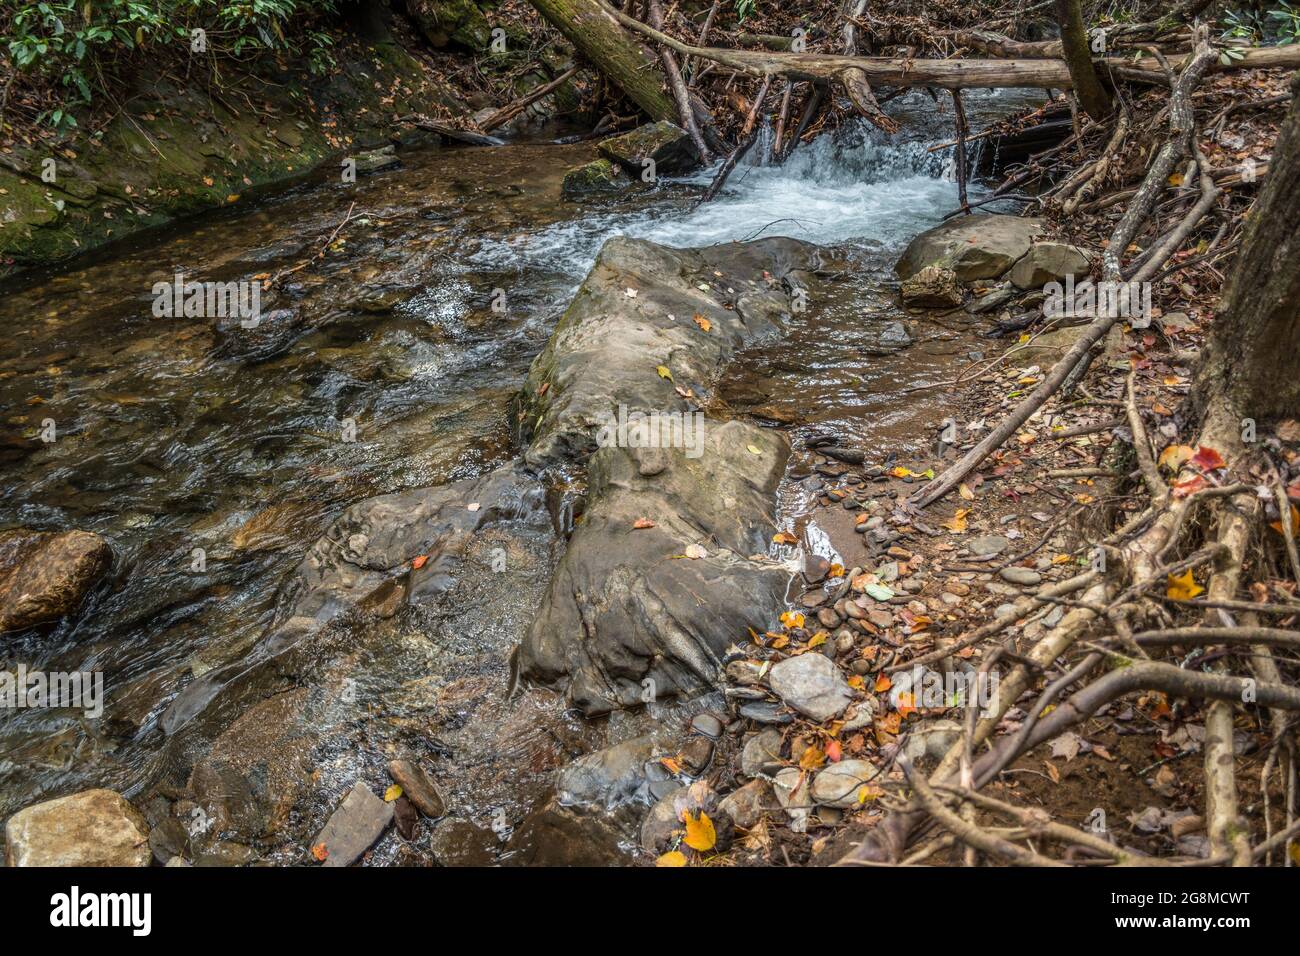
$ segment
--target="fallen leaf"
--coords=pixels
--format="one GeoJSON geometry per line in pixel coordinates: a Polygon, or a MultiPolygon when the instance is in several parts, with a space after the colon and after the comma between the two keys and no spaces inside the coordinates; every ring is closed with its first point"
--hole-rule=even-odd
{"type": "Polygon", "coordinates": [[[476,502],[473,502],[467,505],[467,510],[471,512],[476,512],[480,510],[480,503],[476,502]]]}
{"type": "Polygon", "coordinates": [[[666,867],[671,868],[687,866],[687,858],[679,851],[675,850],[666,853],[657,858],[655,865],[658,867],[666,867]]]}
{"type": "Polygon", "coordinates": [[[839,762],[842,758],[842,744],[837,740],[832,740],[827,743],[825,750],[827,759],[832,762],[839,762]]]}
{"type": "Polygon", "coordinates": [[[962,498],[969,501],[975,499],[974,493],[967,484],[963,483],[959,485],[959,493],[962,498]]]}
{"type": "Polygon", "coordinates": [[[1197,452],[1191,459],[1192,463],[1204,471],[1211,471],[1226,467],[1226,463],[1217,450],[1206,446],[1200,446],[1197,452]]]}
{"type": "MultiPolygon", "coordinates": [[[[1300,512],[1294,504],[1290,505],[1291,531],[1293,537],[1300,536],[1300,512]]],[[[1279,520],[1270,522],[1270,527],[1281,535],[1285,533],[1280,518],[1279,520]]]]}
{"type": "Polygon", "coordinates": [[[892,680],[888,675],[882,673],[877,679],[874,688],[875,692],[882,693],[889,690],[892,686],[892,680]]]}
{"type": "Polygon", "coordinates": [[[423,567],[427,563],[428,557],[427,555],[420,555],[412,559],[411,565],[413,569],[417,570],[423,567]]]}
{"type": "Polygon", "coordinates": [[[958,509],[954,515],[946,521],[941,522],[941,526],[947,528],[955,533],[964,533],[967,529],[967,516],[970,512],[970,509],[958,509]]]}
{"type": "Polygon", "coordinates": [[[752,444],[747,445],[747,450],[752,454],[757,455],[761,455],[762,453],[761,449],[756,446],[752,444]]]}
{"type": "Polygon", "coordinates": [[[773,536],[773,542],[777,544],[794,546],[798,544],[798,539],[792,534],[788,532],[780,532],[773,536]]]}
{"type": "Polygon", "coordinates": [[[392,784],[385,791],[383,798],[385,802],[392,802],[404,794],[400,785],[392,784]]]}
{"type": "Polygon", "coordinates": [[[1168,575],[1167,597],[1177,600],[1191,600],[1200,594],[1204,592],[1204,588],[1197,585],[1194,579],[1192,570],[1188,569],[1183,575],[1177,576],[1172,574],[1168,575]]]}
{"type": "Polygon", "coordinates": [[[800,756],[799,765],[801,769],[809,771],[817,770],[825,764],[826,760],[826,753],[816,746],[808,746],[800,756]]]}
{"type": "Polygon", "coordinates": [[[1194,454],[1193,449],[1186,445],[1170,445],[1161,452],[1158,459],[1158,466],[1176,474],[1180,469],[1194,454]]]}
{"type": "Polygon", "coordinates": [[[698,313],[693,315],[693,321],[705,332],[709,332],[711,328],[710,320],[698,313]]]}
{"type": "Polygon", "coordinates": [[[651,519],[645,518],[639,518],[634,521],[633,528],[638,530],[651,528],[655,527],[655,523],[651,519]]]}
{"type": "Polygon", "coordinates": [[[665,365],[658,365],[656,369],[659,376],[670,381],[673,381],[673,377],[671,372],[665,365]]]}
{"type": "Polygon", "coordinates": [[[324,862],[329,857],[329,852],[324,842],[312,846],[311,850],[313,857],[320,862],[324,862]]]}
{"type": "Polygon", "coordinates": [[[709,817],[701,810],[693,817],[688,810],[685,817],[686,834],[682,841],[689,847],[699,852],[704,852],[713,848],[716,843],[716,832],[713,824],[709,817]]]}
{"type": "Polygon", "coordinates": [[[687,546],[685,550],[685,556],[690,559],[694,560],[703,558],[707,556],[708,552],[704,547],[696,543],[692,543],[687,546]]]}

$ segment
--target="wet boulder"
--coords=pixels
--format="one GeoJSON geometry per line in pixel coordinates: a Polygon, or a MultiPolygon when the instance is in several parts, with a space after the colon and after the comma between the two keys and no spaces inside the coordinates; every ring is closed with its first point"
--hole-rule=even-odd
{"type": "Polygon", "coordinates": [[[620,414],[686,413],[706,400],[717,374],[740,347],[776,338],[793,312],[810,306],[819,287],[818,271],[831,268],[825,253],[814,245],[783,237],[693,249],[676,249],[641,240],[618,237],[607,241],[542,353],[533,361],[527,381],[512,409],[518,431],[529,444],[524,459],[536,469],[581,460],[596,449],[602,428],[621,424],[620,414]]]}
{"type": "Polygon", "coordinates": [[[588,462],[589,502],[550,584],[550,589],[520,649],[519,660],[523,676],[565,690],[572,703],[589,715],[713,688],[720,677],[725,646],[744,638],[749,628],[762,632],[779,616],[792,575],[789,568],[749,558],[765,551],[774,527],[774,495],[790,451],[784,435],[739,422],[701,423],[703,435],[696,457],[687,449],[612,445],[598,450],[588,462]]]}
{"type": "Polygon", "coordinates": [[[149,841],[149,828],[143,816],[117,792],[95,788],[28,807],[11,816],[5,826],[5,865],[14,867],[148,867],[152,857],[149,841]]]}
{"type": "Polygon", "coordinates": [[[894,269],[901,280],[908,280],[928,266],[938,263],[953,272],[959,282],[967,283],[980,279],[992,279],[1001,276],[1018,260],[1029,252],[1032,240],[1045,228],[1041,219],[991,214],[975,214],[951,219],[917,236],[910,242],[894,269]]]}
{"type": "Polygon", "coordinates": [[[45,532],[18,529],[0,532],[0,632],[15,631],[53,622],[77,609],[90,589],[111,564],[111,548],[98,534],[83,531],[45,532]]]}
{"type": "Polygon", "coordinates": [[[637,182],[620,166],[607,159],[601,158],[572,170],[566,174],[562,182],[562,195],[572,199],[580,199],[595,196],[604,196],[618,194],[630,188],[637,182]]]}
{"type": "Polygon", "coordinates": [[[639,178],[647,167],[646,160],[652,160],[655,175],[677,175],[689,172],[699,165],[700,160],[688,132],[667,121],[659,121],[601,141],[597,148],[601,156],[618,164],[634,177],[639,178]]]}

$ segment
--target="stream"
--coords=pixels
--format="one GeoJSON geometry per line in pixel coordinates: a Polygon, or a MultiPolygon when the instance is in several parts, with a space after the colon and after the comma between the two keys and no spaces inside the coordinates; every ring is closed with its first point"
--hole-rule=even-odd
{"type": "MultiPolygon", "coordinates": [[[[0,527],[93,530],[112,543],[114,566],[77,614],[52,628],[2,638],[0,669],[103,672],[107,695],[103,718],[39,708],[0,712],[0,818],[39,800],[102,785],[144,802],[169,799],[239,710],[212,712],[169,738],[160,717],[187,682],[246,656],[270,621],[281,582],[344,507],[366,498],[483,474],[516,456],[507,419],[508,404],[605,239],[622,234],[685,247],[780,234],[839,247],[853,267],[830,299],[795,317],[783,341],[746,350],[725,372],[710,412],[788,425],[795,452],[779,497],[781,518],[835,557],[835,530],[807,528],[809,459],[801,440],[827,431],[871,456],[926,451],[952,394],[939,387],[988,346],[976,317],[909,317],[898,308],[892,265],[905,242],[957,206],[950,150],[928,151],[950,137],[951,119],[916,91],[890,104],[904,131],[891,139],[858,123],[799,148],[781,167],[762,164],[763,141],[714,203],[692,209],[707,173],[603,204],[579,205],[560,197],[563,175],[596,155],[591,143],[411,150],[400,167],[346,185],[318,178],[281,195],[224,210],[59,271],[25,277],[2,290],[0,358],[0,527]],[[151,287],[179,272],[203,280],[249,279],[292,269],[328,245],[330,249],[262,298],[263,325],[243,330],[236,321],[153,317],[151,287]],[[913,341],[901,349],[889,338],[902,320],[913,341]],[[36,437],[47,419],[56,424],[55,442],[36,437]],[[505,290],[507,309],[493,309],[495,290],[505,290]]],[[[366,713],[311,710],[313,721],[334,721],[312,754],[318,791],[332,796],[406,747],[432,759],[455,813],[436,827],[439,862],[555,862],[563,836],[529,818],[559,765],[594,746],[622,739],[689,704],[583,722],[546,691],[507,700],[508,655],[543,592],[561,540],[539,527],[496,588],[451,596],[459,615],[411,614],[377,625],[348,622],[296,658],[294,672],[251,675],[245,706],[276,691],[346,680],[366,713]]],[[[965,100],[973,129],[1041,97],[1035,92],[970,93],[965,100]]],[[[423,861],[390,832],[373,853],[374,864],[423,861]]],[[[613,838],[610,861],[629,849],[613,838]]],[[[300,712],[267,716],[291,724],[300,712]]]]}

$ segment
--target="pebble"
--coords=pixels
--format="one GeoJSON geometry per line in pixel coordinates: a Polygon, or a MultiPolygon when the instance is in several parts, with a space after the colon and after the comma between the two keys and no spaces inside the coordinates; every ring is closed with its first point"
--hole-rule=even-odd
{"type": "Polygon", "coordinates": [[[839,627],[842,622],[842,618],[833,609],[824,607],[818,611],[817,616],[819,622],[825,629],[832,630],[839,627]]]}
{"type": "Polygon", "coordinates": [[[967,548],[971,554],[982,557],[993,556],[999,554],[1009,546],[1009,539],[1000,535],[983,535],[974,538],[967,542],[967,548]]]}
{"type": "Polygon", "coordinates": [[[831,561],[819,555],[809,554],[804,556],[803,565],[803,574],[808,584],[816,584],[824,580],[829,570],[831,561]]]}
{"type": "Polygon", "coordinates": [[[857,759],[846,759],[821,769],[812,780],[811,795],[815,803],[842,809],[848,809],[859,805],[858,791],[861,786],[876,777],[881,771],[869,761],[857,759]]]}
{"type": "Polygon", "coordinates": [[[761,773],[771,773],[781,766],[780,750],[782,742],[782,733],[774,728],[767,728],[762,731],[749,737],[742,748],[741,757],[741,773],[749,777],[756,777],[761,773]]]}
{"type": "Polygon", "coordinates": [[[791,723],[794,719],[793,715],[782,711],[780,705],[767,701],[754,701],[742,705],[739,709],[740,715],[759,723],[772,724],[784,724],[791,723]]]}
{"type": "Polygon", "coordinates": [[[714,743],[706,737],[696,736],[689,739],[683,747],[681,753],[684,765],[692,776],[699,776],[707,769],[712,760],[714,749],[714,743]]]}
{"type": "Polygon", "coordinates": [[[778,662],[772,667],[769,680],[772,690],[789,706],[818,722],[832,718],[843,712],[852,699],[852,691],[834,664],[821,654],[805,654],[778,662]]]}
{"type": "Polygon", "coordinates": [[[690,722],[689,728],[692,733],[715,740],[721,737],[724,728],[722,721],[714,715],[709,713],[701,713],[695,715],[690,722]]]}
{"type": "Polygon", "coordinates": [[[1002,569],[999,573],[1000,577],[1011,583],[1023,586],[1033,586],[1041,583],[1042,577],[1040,573],[1030,569],[1017,566],[1012,566],[1002,569]]]}

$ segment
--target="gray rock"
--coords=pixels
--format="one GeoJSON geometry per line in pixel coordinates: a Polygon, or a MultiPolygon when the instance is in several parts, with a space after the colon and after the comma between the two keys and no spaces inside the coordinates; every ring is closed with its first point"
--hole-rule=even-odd
{"type": "Polygon", "coordinates": [[[695,715],[691,720],[689,726],[690,732],[715,740],[721,737],[724,727],[722,721],[712,713],[701,713],[695,715]]]}
{"type": "Polygon", "coordinates": [[[875,778],[881,771],[869,761],[857,759],[846,759],[825,767],[816,774],[811,785],[811,799],[820,804],[847,810],[859,805],[859,788],[875,778]]]}
{"type": "Polygon", "coordinates": [[[794,722],[794,715],[788,712],[779,704],[767,701],[751,701],[741,706],[739,710],[740,716],[765,724],[781,725],[794,722]]]}
{"type": "Polygon", "coordinates": [[[391,778],[402,788],[404,796],[425,816],[436,820],[446,814],[446,801],[436,782],[429,777],[422,768],[408,760],[396,759],[389,763],[388,767],[391,778]]]}
{"type": "Polygon", "coordinates": [[[1011,268],[1009,276],[1013,284],[1020,289],[1039,289],[1047,283],[1060,280],[1068,276],[1082,278],[1088,275],[1090,268],[1089,258],[1081,248],[1070,244],[1054,242],[1040,242],[1032,245],[1029,251],[1011,268]]]}
{"type": "Polygon", "coordinates": [[[1005,550],[1009,545],[1009,539],[1000,535],[981,535],[969,540],[965,545],[971,554],[982,557],[995,556],[1005,550]]]}
{"type": "Polygon", "coordinates": [[[780,768],[782,761],[780,754],[783,734],[775,728],[769,727],[748,738],[743,746],[741,756],[741,771],[745,776],[756,777],[760,774],[770,775],[780,768]]]}
{"type": "Polygon", "coordinates": [[[913,763],[923,759],[940,760],[962,736],[962,726],[953,720],[922,721],[912,729],[905,742],[903,752],[913,763]]]}
{"type": "Polygon", "coordinates": [[[843,712],[853,698],[852,691],[832,661],[819,654],[805,654],[776,663],[772,668],[770,678],[771,689],[789,706],[818,722],[832,718],[843,712]]]}
{"type": "Polygon", "coordinates": [[[656,855],[666,852],[669,843],[677,831],[683,829],[678,814],[678,803],[687,792],[687,788],[679,787],[665,795],[654,804],[643,821],[640,833],[641,846],[646,852],[656,855]]]}
{"type": "Polygon", "coordinates": [[[388,145],[383,147],[359,153],[354,157],[356,162],[356,172],[361,175],[400,166],[401,162],[397,155],[395,146],[388,145]]]}
{"type": "Polygon", "coordinates": [[[44,532],[17,529],[0,532],[0,633],[20,630],[55,621],[75,610],[95,583],[111,564],[111,550],[107,542],[97,534],[82,531],[44,532]]]}
{"type": "Polygon", "coordinates": [[[723,798],[718,806],[732,819],[735,825],[744,829],[749,829],[758,823],[765,811],[774,808],[774,797],[771,786],[764,780],[752,780],[723,798]]]}
{"type": "Polygon", "coordinates": [[[522,675],[539,683],[565,689],[571,701],[589,716],[640,703],[650,686],[658,699],[710,690],[720,678],[724,652],[737,635],[764,630],[782,609],[790,575],[782,567],[751,561],[747,556],[764,552],[774,519],[775,493],[790,448],[781,434],[736,421],[704,426],[702,454],[692,458],[682,449],[608,447],[597,451],[589,460],[589,504],[553,576],[550,589],[518,653],[522,675]],[[711,550],[696,560],[672,560],[693,543],[711,550]],[[641,518],[652,518],[654,527],[633,529],[641,518]]]}
{"type": "Polygon", "coordinates": [[[909,279],[927,266],[939,262],[952,269],[960,282],[966,283],[978,279],[992,279],[1000,276],[1029,251],[1032,239],[1043,230],[1043,220],[1001,215],[975,214],[951,219],[915,237],[894,268],[901,280],[909,279]]]}
{"type": "Polygon", "coordinates": [[[152,854],[149,844],[149,829],[143,816],[118,793],[104,789],[93,789],[27,807],[11,816],[5,826],[5,865],[12,867],[144,867],[150,864],[152,854]]]}
{"type": "Polygon", "coordinates": [[[524,458],[534,470],[583,460],[605,441],[627,443],[618,435],[620,405],[626,422],[655,413],[687,413],[706,402],[718,373],[740,347],[777,338],[795,308],[788,288],[799,286],[812,296],[817,290],[816,270],[823,269],[823,253],[814,245],[783,238],[724,244],[697,250],[668,248],[648,241],[617,237],[606,242],[547,344],[530,367],[528,378],[510,413],[528,446],[524,458]],[[692,319],[697,314],[710,323],[707,334],[692,319]],[[693,391],[694,402],[680,395],[679,388],[693,391]],[[671,381],[657,371],[662,366],[672,375],[671,381]]]}
{"type": "Polygon", "coordinates": [[[1029,587],[1039,584],[1042,579],[1041,574],[1031,569],[1017,566],[1012,566],[1002,569],[999,573],[1000,577],[1009,582],[1017,585],[1029,587]]]}
{"type": "Polygon", "coordinates": [[[372,792],[362,783],[357,783],[330,817],[325,826],[313,842],[313,848],[323,843],[328,854],[323,864],[326,867],[346,867],[354,862],[373,845],[393,819],[393,807],[372,792]]]}

